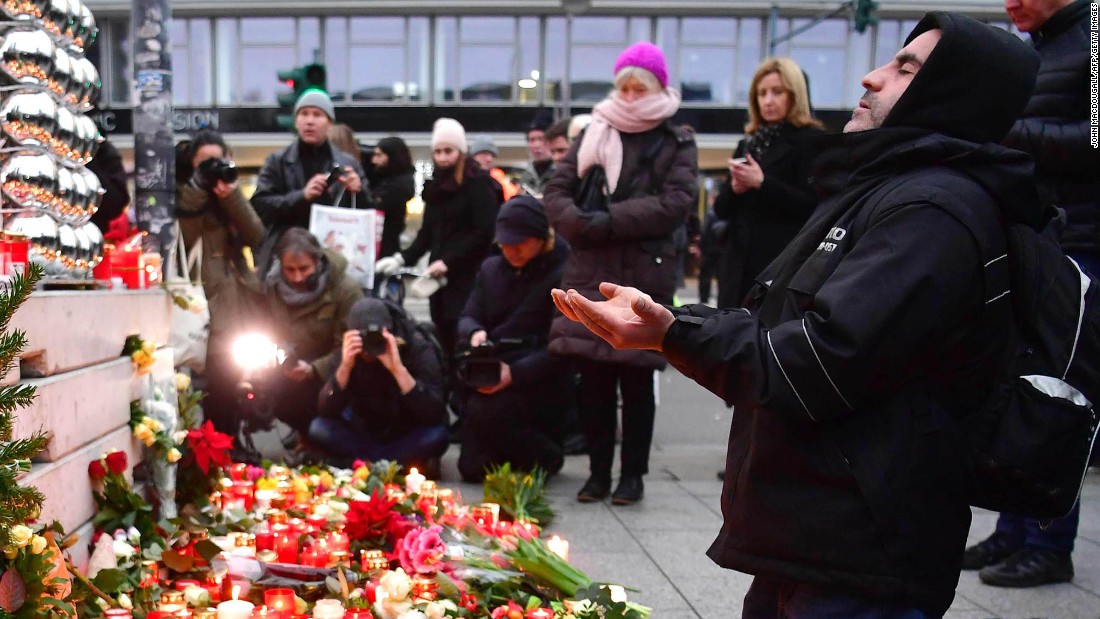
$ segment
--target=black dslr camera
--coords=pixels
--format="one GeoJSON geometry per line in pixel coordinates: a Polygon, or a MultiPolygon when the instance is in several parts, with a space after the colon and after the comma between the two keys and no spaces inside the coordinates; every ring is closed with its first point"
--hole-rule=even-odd
{"type": "Polygon", "coordinates": [[[382,332],[382,327],[377,325],[368,325],[366,329],[358,330],[363,344],[363,352],[368,355],[374,357],[378,357],[385,353],[387,346],[387,342],[382,332]]]}
{"type": "Polygon", "coordinates": [[[470,348],[456,356],[458,377],[463,383],[472,388],[488,387],[499,384],[501,379],[501,355],[522,346],[524,340],[516,338],[504,338],[496,342],[488,341],[481,345],[470,348]]]}
{"type": "Polygon", "coordinates": [[[195,186],[206,191],[212,191],[219,180],[229,184],[236,182],[239,176],[236,164],[228,159],[215,157],[204,160],[197,167],[192,176],[192,181],[195,186]]]}

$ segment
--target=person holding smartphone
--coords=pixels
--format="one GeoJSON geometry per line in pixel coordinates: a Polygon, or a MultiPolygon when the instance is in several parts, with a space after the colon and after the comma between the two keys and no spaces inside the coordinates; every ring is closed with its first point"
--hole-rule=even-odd
{"type": "Polygon", "coordinates": [[[808,87],[803,72],[794,61],[786,58],[765,59],[755,72],[750,90],[749,120],[745,127],[746,137],[739,143],[728,164],[729,178],[720,188],[714,206],[717,220],[728,222],[719,243],[723,252],[718,275],[718,307],[738,307],[759,273],[774,259],[796,234],[816,207],[817,199],[808,184],[810,157],[804,145],[807,139],[823,133],[822,123],[812,117],[809,104],[808,87]]]}
{"type": "Polygon", "coordinates": [[[292,227],[308,228],[311,208],[316,203],[353,208],[373,208],[369,190],[363,181],[365,174],[357,159],[334,147],[328,138],[328,132],[335,119],[335,109],[329,96],[321,90],[307,90],[297,101],[294,110],[294,123],[298,138],[283,150],[269,155],[261,170],[251,202],[267,229],[268,238],[258,255],[256,263],[261,273],[265,275],[272,260],[271,252],[283,232],[292,227]]]}

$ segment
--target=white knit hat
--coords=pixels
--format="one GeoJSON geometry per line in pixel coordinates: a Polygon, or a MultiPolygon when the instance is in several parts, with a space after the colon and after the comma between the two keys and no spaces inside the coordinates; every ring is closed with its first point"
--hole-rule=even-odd
{"type": "Polygon", "coordinates": [[[431,142],[433,150],[440,144],[446,144],[454,147],[463,153],[467,152],[468,148],[465,129],[459,122],[451,118],[444,117],[436,120],[433,127],[431,142]]]}

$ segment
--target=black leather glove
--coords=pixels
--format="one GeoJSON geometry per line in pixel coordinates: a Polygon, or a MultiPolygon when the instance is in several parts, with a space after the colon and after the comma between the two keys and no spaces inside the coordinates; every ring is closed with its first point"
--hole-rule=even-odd
{"type": "Polygon", "coordinates": [[[583,225],[581,232],[581,239],[587,243],[597,243],[604,242],[610,239],[612,235],[611,222],[611,216],[609,212],[603,211],[581,213],[580,217],[583,225]]]}

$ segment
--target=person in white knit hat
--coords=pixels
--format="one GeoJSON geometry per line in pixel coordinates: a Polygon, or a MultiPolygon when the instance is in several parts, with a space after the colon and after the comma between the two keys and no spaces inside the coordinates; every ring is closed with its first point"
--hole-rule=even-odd
{"type": "Polygon", "coordinates": [[[431,140],[434,168],[433,177],[425,183],[422,196],[425,205],[423,223],[414,241],[406,250],[381,259],[376,264],[376,272],[387,276],[395,274],[402,266],[415,264],[427,253],[429,261],[426,274],[442,284],[429,298],[431,316],[447,358],[453,354],[457,321],[469,295],[482,260],[487,257],[491,249],[498,204],[491,178],[469,154],[465,129],[457,120],[442,117],[435,122],[431,140]]]}

